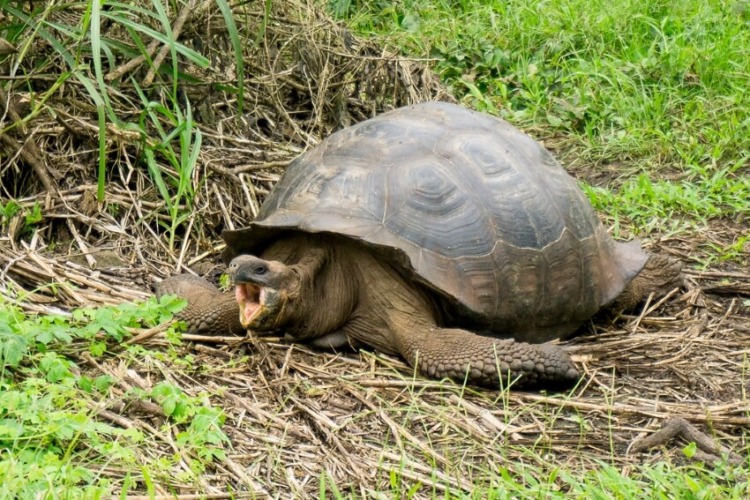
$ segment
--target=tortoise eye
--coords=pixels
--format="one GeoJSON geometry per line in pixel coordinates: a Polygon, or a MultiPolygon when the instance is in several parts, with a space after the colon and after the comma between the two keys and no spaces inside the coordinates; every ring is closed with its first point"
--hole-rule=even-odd
{"type": "Polygon", "coordinates": [[[253,268],[253,274],[258,275],[262,275],[266,273],[268,269],[267,266],[263,265],[258,265],[253,268]]]}

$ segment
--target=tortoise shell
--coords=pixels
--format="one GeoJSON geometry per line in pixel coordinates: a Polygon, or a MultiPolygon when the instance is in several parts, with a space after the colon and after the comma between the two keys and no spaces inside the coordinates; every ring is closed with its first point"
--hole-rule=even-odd
{"type": "Polygon", "coordinates": [[[285,231],[331,233],[353,239],[383,254],[416,281],[436,292],[454,323],[469,322],[480,328],[539,342],[567,334],[616,297],[645,264],[647,257],[637,242],[617,243],[607,234],[582,191],[549,152],[537,142],[501,119],[443,102],[429,102],[397,109],[337,132],[292,162],[263,204],[256,220],[245,229],[224,232],[227,260],[241,253],[260,253],[270,239],[282,237],[285,231]]]}

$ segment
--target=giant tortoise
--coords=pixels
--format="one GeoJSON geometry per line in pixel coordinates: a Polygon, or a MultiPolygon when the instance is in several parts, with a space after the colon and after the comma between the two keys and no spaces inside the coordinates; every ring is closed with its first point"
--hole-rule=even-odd
{"type": "Polygon", "coordinates": [[[576,380],[579,375],[568,355],[558,346],[542,343],[568,335],[604,306],[630,307],[651,291],[663,291],[675,285],[680,264],[663,256],[645,254],[638,242],[616,243],[607,233],[576,183],[540,144],[502,120],[448,103],[428,102],[391,111],[335,133],[290,164],[249,227],[223,233],[234,293],[220,293],[206,281],[187,275],[170,278],[157,287],[157,294],[177,293],[189,302],[182,315],[192,332],[221,333],[249,330],[259,333],[278,331],[319,346],[365,345],[390,355],[399,355],[424,375],[495,387],[516,379],[519,385],[561,385],[576,380]]]}

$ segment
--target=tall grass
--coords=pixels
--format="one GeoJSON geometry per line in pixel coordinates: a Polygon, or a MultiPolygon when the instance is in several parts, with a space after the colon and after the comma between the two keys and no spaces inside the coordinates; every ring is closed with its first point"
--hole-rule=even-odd
{"type": "MultiPolygon", "coordinates": [[[[28,86],[34,86],[34,74],[24,76],[28,58],[38,72],[54,75],[57,81],[36,93],[31,112],[23,120],[28,121],[47,110],[45,101],[67,82],[84,88],[83,99],[96,110],[98,130],[97,202],[105,202],[111,144],[118,134],[139,134],[142,139],[145,163],[168,211],[169,221],[160,220],[169,237],[169,249],[174,248],[176,233],[192,214],[193,175],[201,143],[200,132],[193,122],[189,102],[185,101],[182,85],[191,81],[179,65],[192,65],[198,68],[208,68],[209,60],[194,49],[177,40],[172,30],[173,13],[187,7],[181,3],[173,4],[169,15],[166,3],[156,0],[147,5],[136,2],[91,2],[83,4],[47,2],[26,7],[7,2],[0,4],[0,11],[8,22],[0,27],[0,31],[10,43],[21,48],[8,75],[15,81],[29,80],[28,86]],[[120,66],[141,57],[143,70],[151,70],[154,76],[143,91],[130,75],[114,76],[120,66]],[[133,86],[137,87],[142,103],[129,102],[120,88],[133,86]],[[117,39],[104,36],[101,27],[106,22],[109,31],[128,35],[117,39]],[[168,54],[160,63],[156,63],[155,50],[168,47],[168,54]],[[49,48],[46,60],[31,51],[34,46],[49,48]],[[144,109],[143,115],[130,120],[132,107],[144,109]],[[160,42],[149,48],[151,39],[160,42]]],[[[218,0],[218,7],[225,21],[239,75],[237,84],[225,88],[237,94],[240,114],[243,106],[244,76],[243,44],[231,10],[225,0],[218,0]]]]}

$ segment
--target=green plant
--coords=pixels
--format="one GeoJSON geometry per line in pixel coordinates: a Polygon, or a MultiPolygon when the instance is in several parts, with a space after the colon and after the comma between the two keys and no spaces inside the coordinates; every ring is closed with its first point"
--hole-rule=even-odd
{"type": "Polygon", "coordinates": [[[18,203],[13,200],[9,200],[4,204],[0,202],[0,223],[6,223],[14,216],[21,211],[21,207],[18,203]]]}
{"type": "MultiPolygon", "coordinates": [[[[138,427],[124,428],[98,418],[98,414],[118,380],[107,374],[92,376],[83,373],[76,359],[87,348],[94,357],[105,357],[109,344],[120,345],[130,334],[130,329],[145,326],[152,327],[172,318],[173,314],[184,306],[184,301],[167,297],[158,301],[153,298],[141,304],[124,303],[118,306],[76,310],[69,316],[55,315],[28,317],[16,307],[0,302],[0,478],[6,494],[27,498],[43,496],[90,497],[111,493],[113,482],[95,471],[113,464],[122,469],[143,472],[137,465],[141,459],[136,451],[146,438],[138,427]]],[[[190,397],[170,384],[162,381],[147,396],[159,402],[168,418],[177,426],[176,445],[194,459],[190,463],[195,473],[203,472],[206,463],[223,458],[227,438],[221,429],[224,418],[222,411],[211,406],[205,397],[190,397]]],[[[154,473],[162,476],[173,465],[169,461],[151,466],[154,473]]],[[[144,354],[143,350],[134,346],[134,350],[144,354]]]]}
{"type": "MultiPolygon", "coordinates": [[[[192,196],[184,180],[189,180],[201,142],[199,133],[192,122],[190,110],[183,111],[184,96],[181,89],[182,83],[190,83],[190,78],[180,70],[180,64],[186,63],[199,68],[208,68],[209,60],[197,51],[176,40],[164,4],[156,0],[150,8],[137,2],[122,2],[88,3],[83,10],[71,9],[68,16],[56,15],[66,6],[57,6],[53,3],[40,4],[27,11],[19,5],[4,3],[0,9],[10,19],[5,31],[8,40],[19,45],[19,53],[11,70],[11,76],[20,71],[34,43],[52,47],[54,56],[65,62],[65,69],[47,89],[40,89],[33,102],[31,112],[18,123],[13,123],[1,133],[28,121],[42,113],[55,111],[47,108],[46,103],[61,85],[68,81],[81,85],[96,112],[98,128],[98,144],[97,199],[104,202],[109,151],[108,139],[113,133],[139,133],[150,151],[164,154],[179,179],[173,190],[164,188],[162,166],[148,161],[155,182],[160,185],[159,192],[167,204],[173,222],[170,232],[184,220],[183,211],[175,209],[192,196]],[[119,61],[136,59],[139,55],[160,79],[154,85],[164,88],[169,105],[144,99],[150,120],[161,120],[175,131],[165,133],[161,125],[128,122],[117,110],[117,101],[125,96],[116,90],[122,84],[115,75],[119,61]],[[148,49],[148,38],[169,46],[170,56],[163,65],[157,66],[148,49]],[[101,30],[102,23],[119,26],[130,35],[130,43],[105,37],[101,30]],[[173,145],[168,142],[177,137],[179,142],[173,145]]],[[[237,85],[224,85],[223,89],[237,94],[240,114],[244,105],[242,41],[235,24],[233,11],[224,0],[217,2],[226,23],[239,75],[237,85]]],[[[52,67],[54,57],[45,62],[52,67]]]]}
{"type": "Polygon", "coordinates": [[[182,106],[176,95],[170,95],[171,107],[149,100],[136,83],[132,82],[144,104],[140,119],[140,126],[143,130],[154,129],[160,141],[145,140],[143,146],[144,161],[159,192],[167,207],[169,219],[159,223],[167,228],[170,249],[174,248],[178,228],[193,214],[192,201],[194,196],[193,183],[193,176],[200,151],[202,137],[200,131],[193,122],[191,109],[188,102],[183,115],[182,106]],[[172,170],[168,171],[162,167],[156,156],[167,160],[172,170]],[[162,120],[175,128],[165,131],[162,120]]]}

